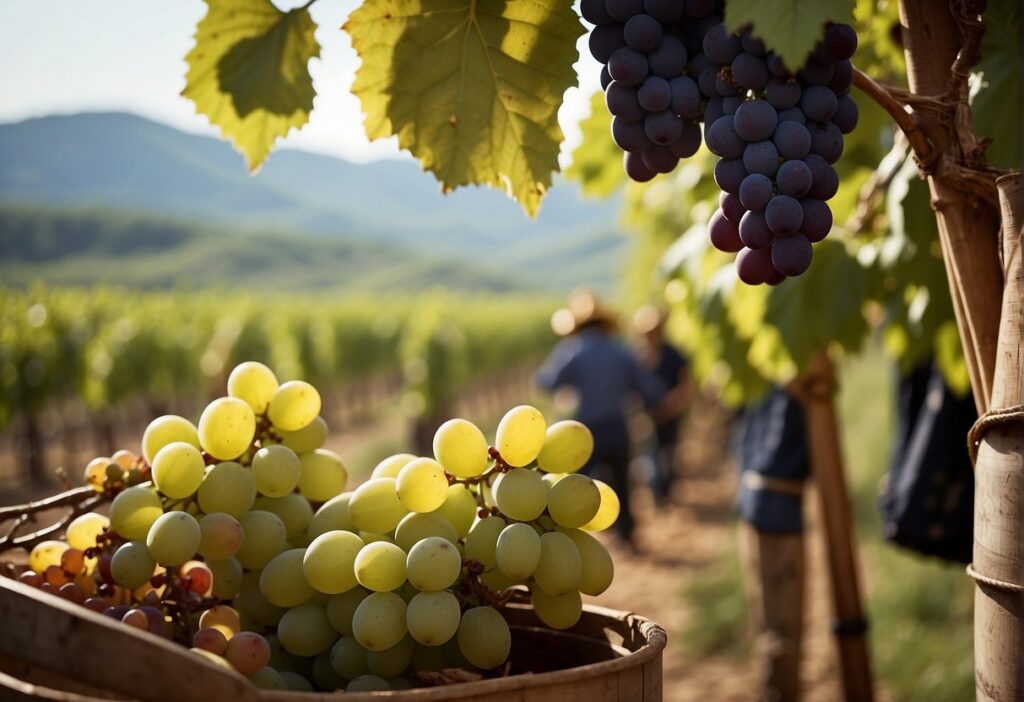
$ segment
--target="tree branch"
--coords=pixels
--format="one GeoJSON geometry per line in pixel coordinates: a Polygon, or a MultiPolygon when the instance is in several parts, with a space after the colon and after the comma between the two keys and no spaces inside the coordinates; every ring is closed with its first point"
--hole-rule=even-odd
{"type": "Polygon", "coordinates": [[[862,71],[854,68],[853,85],[870,97],[890,115],[900,128],[907,138],[923,170],[928,173],[936,158],[935,152],[927,138],[912,115],[906,111],[904,105],[897,101],[890,91],[862,71]]]}

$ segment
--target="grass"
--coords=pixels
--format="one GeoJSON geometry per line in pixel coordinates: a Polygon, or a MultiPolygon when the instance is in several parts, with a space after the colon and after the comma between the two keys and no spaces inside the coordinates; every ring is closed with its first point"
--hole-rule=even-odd
{"type": "Polygon", "coordinates": [[[743,658],[751,653],[752,642],[747,634],[747,603],[743,587],[741,562],[737,548],[734,543],[725,554],[699,577],[689,581],[682,590],[682,596],[696,607],[694,613],[687,621],[682,633],[682,652],[689,659],[719,655],[734,658],[743,658]]]}

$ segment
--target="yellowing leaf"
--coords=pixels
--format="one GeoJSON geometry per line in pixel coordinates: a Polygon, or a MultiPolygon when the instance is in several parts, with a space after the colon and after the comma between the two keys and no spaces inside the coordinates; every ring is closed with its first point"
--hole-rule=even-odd
{"type": "Polygon", "coordinates": [[[305,7],[282,13],[268,0],[207,0],[208,12],[197,26],[195,46],[186,57],[189,66],[183,95],[194,102],[198,111],[208,117],[245,157],[250,170],[257,170],[269,153],[277,138],[306,123],[313,105],[314,90],[308,70],[309,59],[319,56],[319,47],[314,36],[316,26],[305,7]]]}
{"type": "Polygon", "coordinates": [[[775,51],[789,68],[802,67],[811,51],[824,34],[825,24],[830,21],[848,23],[852,21],[853,0],[729,0],[725,9],[725,21],[728,29],[734,31],[749,24],[753,26],[753,34],[764,41],[768,48],[775,51]]]}
{"type": "Polygon", "coordinates": [[[556,118],[565,90],[575,84],[576,41],[584,29],[570,3],[563,0],[365,0],[345,25],[362,60],[353,88],[366,114],[365,129],[371,140],[397,134],[400,146],[412,152],[439,179],[446,190],[469,184],[485,184],[502,189],[534,216],[555,172],[562,135],[556,118]]]}

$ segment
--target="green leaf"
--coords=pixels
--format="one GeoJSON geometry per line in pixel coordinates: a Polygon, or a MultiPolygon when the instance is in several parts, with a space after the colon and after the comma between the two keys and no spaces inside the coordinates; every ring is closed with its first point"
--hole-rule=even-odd
{"type": "Polygon", "coordinates": [[[556,117],[565,91],[575,84],[576,41],[584,29],[570,2],[555,0],[366,0],[350,17],[345,26],[362,61],[353,88],[366,114],[365,129],[372,140],[397,134],[400,146],[412,152],[442,183],[446,191],[463,185],[483,184],[502,189],[534,217],[558,167],[558,155],[563,136],[556,117]]]}
{"type": "Polygon", "coordinates": [[[605,106],[604,92],[597,92],[591,97],[590,115],[580,123],[583,138],[580,144],[572,153],[572,162],[566,173],[567,177],[580,183],[585,194],[592,197],[605,198],[609,197],[626,183],[626,177],[622,164],[622,152],[611,137],[611,116],[605,106]]]}
{"type": "Polygon", "coordinates": [[[825,24],[830,21],[848,23],[852,21],[853,0],[729,0],[725,8],[725,21],[729,31],[736,31],[747,25],[752,25],[754,35],[763,40],[769,49],[774,50],[789,67],[802,67],[816,44],[823,37],[825,24]]]}
{"type": "Polygon", "coordinates": [[[316,26],[305,7],[282,13],[268,0],[206,0],[209,10],[197,27],[195,45],[186,58],[189,67],[183,95],[195,103],[197,111],[207,116],[245,157],[249,170],[257,170],[269,154],[277,138],[306,123],[313,106],[314,90],[308,70],[308,60],[319,56],[319,46],[314,37],[316,26]]]}
{"type": "Polygon", "coordinates": [[[972,79],[975,89],[971,104],[974,127],[978,134],[992,138],[992,143],[986,152],[993,165],[1005,168],[1019,168],[1021,151],[1020,110],[1021,97],[1020,18],[1020,3],[1007,0],[991,0],[985,12],[986,31],[982,44],[982,60],[976,67],[972,79]]]}

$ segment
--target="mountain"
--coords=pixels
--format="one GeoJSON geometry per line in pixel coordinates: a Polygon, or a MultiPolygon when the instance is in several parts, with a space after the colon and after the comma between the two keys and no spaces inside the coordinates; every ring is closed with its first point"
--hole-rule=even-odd
{"type": "Polygon", "coordinates": [[[507,277],[517,285],[563,290],[586,282],[606,287],[614,281],[627,242],[614,225],[617,203],[586,201],[574,185],[562,182],[551,190],[536,221],[531,221],[499,191],[470,187],[444,197],[436,180],[411,160],[354,164],[336,158],[287,149],[276,152],[257,176],[247,175],[241,157],[224,141],[190,134],[126,113],[90,113],[66,116],[53,116],[0,125],[0,202],[67,208],[96,208],[186,219],[227,230],[294,232],[357,248],[380,247],[415,258],[423,257],[507,277]]]}

